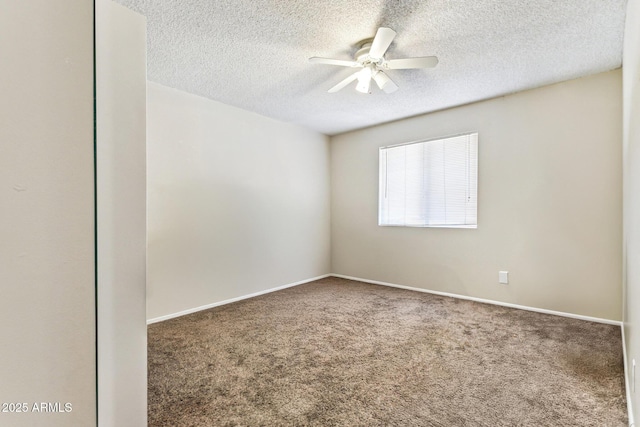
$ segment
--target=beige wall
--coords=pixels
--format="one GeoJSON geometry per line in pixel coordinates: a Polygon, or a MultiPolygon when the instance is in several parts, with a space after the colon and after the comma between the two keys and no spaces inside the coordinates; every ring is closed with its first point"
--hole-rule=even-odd
{"type": "Polygon", "coordinates": [[[148,257],[147,317],[151,319],[288,284],[329,273],[329,145],[327,137],[311,131],[149,82],[148,91],[148,257]]]}
{"type": "Polygon", "coordinates": [[[640,339],[640,118],[640,25],[640,0],[630,0],[628,4],[624,42],[623,75],[624,125],[623,151],[624,155],[624,268],[623,278],[625,279],[624,328],[626,347],[628,382],[629,390],[633,389],[632,360],[636,362],[635,392],[631,392],[629,406],[635,410],[635,420],[639,416],[637,411],[640,406],[640,339]]]}
{"type": "Polygon", "coordinates": [[[332,273],[546,309],[615,320],[621,320],[621,71],[617,70],[602,74],[336,136],[331,141],[332,273]],[[387,145],[468,132],[479,131],[479,162],[478,229],[378,227],[377,222],[378,170],[378,147],[387,145]],[[498,284],[498,270],[509,270],[510,285],[498,284]]]}
{"type": "Polygon", "coordinates": [[[95,316],[93,172],[93,2],[72,0],[22,0],[2,2],[0,16],[2,64],[0,68],[0,207],[0,402],[28,403],[30,411],[35,403],[72,403],[72,412],[11,414],[0,412],[0,426],[25,426],[95,426],[95,316]]]}
{"type": "Polygon", "coordinates": [[[146,94],[146,23],[144,17],[110,0],[96,0],[96,44],[97,142],[96,147],[97,177],[98,365],[98,414],[100,427],[145,426],[147,413],[146,302],[145,294],[146,242],[146,142],[145,138],[146,94]]]}

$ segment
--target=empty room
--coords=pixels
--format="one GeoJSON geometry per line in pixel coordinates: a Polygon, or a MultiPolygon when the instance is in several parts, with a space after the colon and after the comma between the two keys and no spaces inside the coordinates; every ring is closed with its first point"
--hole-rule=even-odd
{"type": "Polygon", "coordinates": [[[60,1],[57,6],[38,0],[7,6],[2,19],[5,58],[2,145],[2,249],[0,327],[7,344],[0,354],[0,426],[633,426],[640,403],[636,370],[640,346],[640,0],[534,1],[370,1],[330,2],[126,0],[60,1]]]}

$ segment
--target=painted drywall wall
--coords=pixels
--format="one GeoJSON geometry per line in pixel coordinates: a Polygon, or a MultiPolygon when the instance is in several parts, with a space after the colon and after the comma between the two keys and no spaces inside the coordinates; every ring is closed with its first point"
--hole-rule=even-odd
{"type": "Polygon", "coordinates": [[[329,144],[326,136],[302,128],[149,82],[148,87],[148,256],[147,317],[151,319],[288,284],[329,273],[329,144]]]}
{"type": "Polygon", "coordinates": [[[640,0],[628,0],[624,42],[623,67],[623,84],[624,124],[623,141],[624,175],[624,261],[623,279],[625,288],[624,297],[624,328],[626,359],[627,384],[630,394],[628,401],[630,417],[637,421],[639,416],[637,412],[640,407],[640,380],[636,377],[640,376],[640,25],[640,0]],[[634,379],[632,363],[636,361],[636,373],[634,379]]]}
{"type": "Polygon", "coordinates": [[[25,404],[26,413],[0,412],[0,426],[27,426],[95,426],[95,340],[94,205],[93,46],[93,3],[70,0],[24,0],[2,3],[0,16],[2,64],[0,68],[0,207],[0,403],[25,404]]]}
{"type": "Polygon", "coordinates": [[[97,244],[98,346],[98,419],[100,427],[147,426],[146,291],[145,271],[146,267],[146,23],[145,17],[109,0],[97,0],[96,5],[96,90],[97,244]]]}
{"type": "Polygon", "coordinates": [[[355,277],[613,320],[621,320],[621,119],[621,71],[617,70],[605,73],[337,136],[331,139],[332,233],[332,272],[355,277]],[[378,189],[378,148],[382,146],[473,131],[479,132],[478,229],[381,227],[377,225],[378,189]],[[509,285],[498,284],[498,270],[509,270],[509,285]]]}

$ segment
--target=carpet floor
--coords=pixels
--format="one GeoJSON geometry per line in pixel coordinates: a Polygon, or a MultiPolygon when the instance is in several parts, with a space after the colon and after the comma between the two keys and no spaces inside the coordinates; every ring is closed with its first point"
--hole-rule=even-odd
{"type": "Polygon", "coordinates": [[[627,426],[620,332],[619,327],[357,282],[332,277],[148,326],[149,357],[148,426],[447,426],[627,426]]]}

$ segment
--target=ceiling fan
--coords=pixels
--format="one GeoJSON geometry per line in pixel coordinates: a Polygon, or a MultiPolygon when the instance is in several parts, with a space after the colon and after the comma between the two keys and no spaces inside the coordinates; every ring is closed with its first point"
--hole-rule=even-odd
{"type": "Polygon", "coordinates": [[[386,93],[391,93],[397,90],[398,86],[390,79],[384,71],[388,70],[430,68],[434,67],[438,64],[438,60],[435,56],[394,59],[387,60],[384,56],[396,34],[394,30],[381,26],[373,39],[367,39],[359,43],[359,49],[355,54],[355,61],[315,57],[309,58],[309,62],[356,68],[362,68],[328,90],[329,94],[336,92],[358,79],[356,90],[363,93],[370,93],[371,80],[375,81],[378,87],[386,93]]]}

